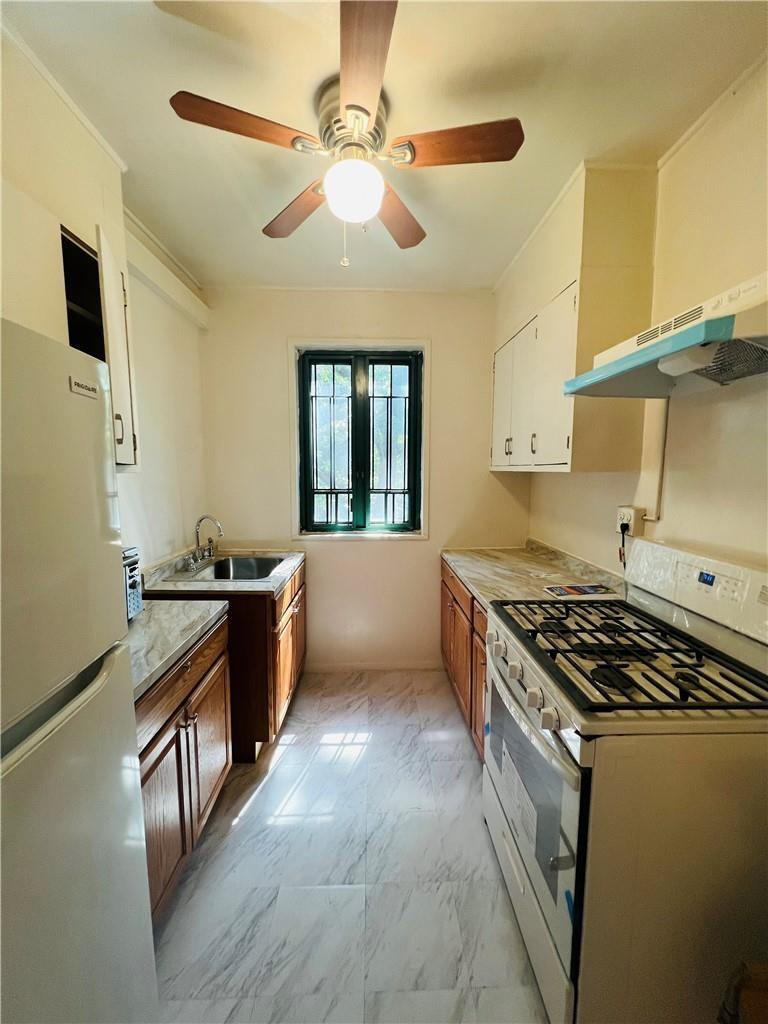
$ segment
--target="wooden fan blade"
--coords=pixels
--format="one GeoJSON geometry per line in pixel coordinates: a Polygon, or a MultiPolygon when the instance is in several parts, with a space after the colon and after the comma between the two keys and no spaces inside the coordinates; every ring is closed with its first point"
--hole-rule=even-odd
{"type": "Polygon", "coordinates": [[[321,149],[319,140],[312,135],[189,92],[179,91],[170,100],[170,104],[178,116],[183,119],[288,148],[292,148],[293,141],[298,138],[305,139],[321,149]]]}
{"type": "Polygon", "coordinates": [[[373,127],[376,117],[393,25],[397,7],[397,0],[340,0],[340,102],[342,118],[349,106],[361,108],[368,114],[367,128],[373,127]]]}
{"type": "Polygon", "coordinates": [[[502,120],[398,137],[390,144],[390,152],[409,145],[413,148],[413,158],[410,162],[400,161],[395,164],[397,168],[434,166],[511,160],[523,144],[524,135],[520,121],[516,118],[502,120]]]}
{"type": "Polygon", "coordinates": [[[387,184],[381,207],[378,216],[399,247],[403,249],[417,246],[426,236],[426,232],[405,205],[394,190],[387,184]]]}
{"type": "Polygon", "coordinates": [[[325,195],[318,191],[322,180],[318,179],[302,192],[290,203],[269,223],[263,229],[263,233],[272,238],[284,238],[290,235],[317,209],[325,202],[325,195]]]}

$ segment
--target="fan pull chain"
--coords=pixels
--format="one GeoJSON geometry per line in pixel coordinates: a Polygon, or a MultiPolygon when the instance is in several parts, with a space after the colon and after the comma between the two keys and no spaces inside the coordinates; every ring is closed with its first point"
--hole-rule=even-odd
{"type": "Polygon", "coordinates": [[[345,268],[350,267],[350,261],[347,251],[347,225],[346,221],[342,221],[343,229],[343,255],[340,261],[340,265],[345,268]]]}

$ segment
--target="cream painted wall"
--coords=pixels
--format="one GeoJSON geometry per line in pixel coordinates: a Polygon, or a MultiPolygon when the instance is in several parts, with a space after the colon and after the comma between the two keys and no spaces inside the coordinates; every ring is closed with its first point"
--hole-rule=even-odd
{"type": "MultiPolygon", "coordinates": [[[[132,347],[141,441],[139,470],[118,473],[118,493],[123,544],[139,546],[143,566],[191,545],[195,520],[205,509],[205,475],[202,426],[202,338],[200,328],[157,288],[150,287],[145,278],[138,276],[130,266],[130,284],[132,347]]],[[[130,238],[129,249],[135,249],[139,243],[130,238]]]]}
{"type": "Polygon", "coordinates": [[[488,371],[493,321],[492,296],[373,292],[312,292],[216,289],[208,293],[211,316],[205,356],[204,416],[210,511],[221,519],[228,539],[247,539],[274,546],[293,545],[307,550],[309,657],[311,666],[433,667],[439,665],[439,550],[446,545],[520,544],[525,540],[529,483],[526,478],[498,479],[488,472],[491,383],[488,371]],[[430,393],[429,514],[427,539],[350,537],[292,539],[291,493],[296,467],[289,441],[293,410],[290,398],[289,339],[333,339],[429,339],[431,348],[430,393]]]}
{"type": "MultiPolygon", "coordinates": [[[[768,84],[764,65],[732,88],[660,164],[658,179],[653,311],[652,323],[766,269],[768,249],[766,201],[767,161],[768,84]]],[[[764,377],[734,384],[723,389],[694,377],[679,384],[670,402],[662,515],[658,524],[649,524],[645,535],[674,545],[702,547],[737,561],[765,564],[768,533],[768,391],[764,377]]],[[[604,566],[617,568],[614,506],[636,501],[647,506],[652,496],[647,485],[638,490],[639,475],[586,473],[561,477],[538,475],[531,485],[530,534],[604,566]]],[[[658,412],[648,408],[646,436],[657,427],[658,412]]]]}

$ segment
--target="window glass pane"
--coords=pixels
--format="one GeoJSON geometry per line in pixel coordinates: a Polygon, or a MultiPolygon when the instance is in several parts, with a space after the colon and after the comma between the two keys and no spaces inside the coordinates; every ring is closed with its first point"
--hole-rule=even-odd
{"type": "Polygon", "coordinates": [[[349,524],[351,521],[351,495],[348,493],[340,493],[336,496],[337,504],[337,511],[336,522],[339,524],[349,524]]]}
{"type": "Polygon", "coordinates": [[[333,388],[334,368],[332,364],[317,364],[313,367],[312,384],[312,395],[332,396],[333,388]]]}
{"type": "Polygon", "coordinates": [[[383,489],[387,488],[388,464],[388,422],[389,400],[385,398],[370,398],[371,414],[371,478],[370,482],[373,489],[383,489]]]}
{"type": "Polygon", "coordinates": [[[334,393],[336,397],[347,397],[351,396],[351,365],[347,365],[337,364],[334,369],[334,393]]]}
{"type": "Polygon", "coordinates": [[[393,365],[392,370],[392,394],[399,397],[407,397],[409,394],[409,367],[404,365],[393,365]]]}
{"type": "Polygon", "coordinates": [[[325,493],[321,493],[319,494],[315,494],[314,501],[314,507],[313,518],[316,523],[327,523],[327,497],[325,493]]]}
{"type": "Polygon", "coordinates": [[[397,524],[401,524],[405,521],[404,508],[404,494],[394,494],[394,511],[393,522],[397,524]]]}
{"type": "Polygon", "coordinates": [[[380,525],[385,523],[385,495],[382,493],[372,493],[370,497],[370,523],[380,525]]]}
{"type": "Polygon", "coordinates": [[[331,398],[315,397],[312,401],[314,414],[313,419],[314,447],[314,489],[328,489],[331,485],[331,398]]]}
{"type": "Polygon", "coordinates": [[[333,476],[332,485],[336,490],[350,487],[351,473],[350,425],[350,397],[342,398],[336,397],[333,401],[333,476]]]}
{"type": "Polygon", "coordinates": [[[407,398],[392,398],[391,403],[391,467],[390,486],[394,489],[405,489],[407,476],[407,398]]]}
{"type": "Polygon", "coordinates": [[[370,389],[371,393],[376,396],[387,396],[391,394],[391,366],[387,364],[376,364],[372,367],[373,379],[373,383],[370,389]]]}

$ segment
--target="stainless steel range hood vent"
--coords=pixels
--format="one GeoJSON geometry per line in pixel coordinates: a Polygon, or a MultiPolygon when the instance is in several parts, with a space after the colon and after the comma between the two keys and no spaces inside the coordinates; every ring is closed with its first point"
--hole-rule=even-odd
{"type": "Polygon", "coordinates": [[[677,377],[693,373],[721,385],[759,374],[768,373],[768,272],[652,327],[595,356],[593,370],[565,382],[564,393],[611,397],[664,397],[670,394],[677,377]]]}

